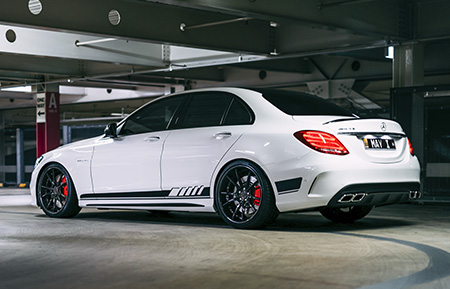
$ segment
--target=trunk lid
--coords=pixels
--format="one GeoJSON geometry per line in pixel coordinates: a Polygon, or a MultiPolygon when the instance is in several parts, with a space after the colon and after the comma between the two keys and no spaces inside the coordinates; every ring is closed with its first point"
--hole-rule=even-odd
{"type": "MultiPolygon", "coordinates": [[[[409,147],[407,138],[400,125],[395,121],[383,119],[363,119],[353,118],[331,117],[318,117],[311,120],[317,124],[321,123],[324,131],[332,133],[341,141],[351,154],[356,154],[367,161],[377,163],[390,163],[402,161],[409,153],[409,147]]],[[[311,122],[302,117],[293,117],[295,121],[311,122]]]]}

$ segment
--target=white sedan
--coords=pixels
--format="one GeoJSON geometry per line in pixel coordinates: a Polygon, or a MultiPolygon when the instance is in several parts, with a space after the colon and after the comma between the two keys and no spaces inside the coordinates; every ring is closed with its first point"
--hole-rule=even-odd
{"type": "Polygon", "coordinates": [[[182,92],[159,98],[145,105],[119,123],[108,125],[102,136],[66,145],[45,154],[37,160],[30,185],[33,205],[38,206],[50,217],[73,217],[84,207],[104,209],[124,209],[176,211],[218,212],[225,222],[236,228],[259,228],[277,219],[278,213],[313,210],[318,210],[328,219],[338,222],[351,222],[366,216],[374,206],[406,202],[420,196],[420,166],[407,137],[398,123],[383,119],[361,119],[331,103],[309,94],[264,89],[254,90],[235,88],[212,88],[182,92]]]}

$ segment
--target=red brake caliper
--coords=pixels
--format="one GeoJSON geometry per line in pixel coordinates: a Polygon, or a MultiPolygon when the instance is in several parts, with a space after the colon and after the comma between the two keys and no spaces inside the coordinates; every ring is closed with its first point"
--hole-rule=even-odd
{"type": "Polygon", "coordinates": [[[67,182],[65,176],[63,176],[62,179],[62,183],[64,187],[64,195],[66,196],[68,195],[68,191],[67,182]]]}
{"type": "Polygon", "coordinates": [[[261,187],[259,186],[255,186],[254,189],[255,189],[254,196],[255,194],[254,204],[258,206],[260,205],[261,193],[261,187]]]}

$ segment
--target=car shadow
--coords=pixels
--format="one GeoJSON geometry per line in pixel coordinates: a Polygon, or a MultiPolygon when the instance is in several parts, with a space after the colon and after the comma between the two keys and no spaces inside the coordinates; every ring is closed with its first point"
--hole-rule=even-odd
{"type": "MultiPolygon", "coordinates": [[[[292,213],[280,214],[276,221],[261,230],[296,232],[329,232],[356,231],[408,226],[416,224],[414,221],[400,218],[393,218],[390,216],[370,216],[352,223],[338,223],[332,222],[324,218],[317,212],[310,212],[306,213],[292,213]]],[[[97,211],[82,212],[74,218],[79,219],[104,221],[122,223],[138,223],[160,225],[186,226],[203,227],[211,227],[229,229],[233,229],[223,221],[220,216],[214,213],[196,213],[174,212],[156,212],[138,211],[101,210],[97,211]]]]}
{"type": "Polygon", "coordinates": [[[278,219],[272,224],[266,228],[266,230],[292,232],[329,232],[356,231],[391,228],[398,227],[411,226],[417,223],[412,221],[400,219],[392,219],[391,217],[377,216],[373,217],[369,216],[351,223],[339,223],[330,221],[326,219],[318,213],[309,213],[305,214],[300,213],[296,214],[290,214],[280,215],[278,219]]]}

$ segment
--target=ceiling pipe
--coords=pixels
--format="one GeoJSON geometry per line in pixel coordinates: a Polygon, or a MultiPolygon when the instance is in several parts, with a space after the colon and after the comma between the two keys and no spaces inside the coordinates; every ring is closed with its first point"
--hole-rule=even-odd
{"type": "Polygon", "coordinates": [[[75,41],[75,46],[79,47],[80,46],[84,46],[88,45],[101,43],[115,41],[119,39],[117,38],[104,38],[102,39],[93,40],[89,41],[81,42],[78,40],[75,41]]]}
{"type": "Polygon", "coordinates": [[[221,21],[209,23],[199,24],[200,25],[187,26],[185,23],[181,23],[180,26],[180,30],[184,32],[187,30],[189,30],[207,27],[226,24],[237,22],[246,21],[253,19],[249,17],[242,17],[244,18],[240,18],[234,19],[221,21]]]}

